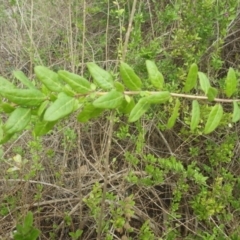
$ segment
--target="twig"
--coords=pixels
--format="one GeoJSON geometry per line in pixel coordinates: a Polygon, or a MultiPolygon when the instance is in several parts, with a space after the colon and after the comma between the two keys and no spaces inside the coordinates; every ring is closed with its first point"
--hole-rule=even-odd
{"type": "Polygon", "coordinates": [[[72,191],[62,187],[58,186],[57,185],[45,182],[32,180],[16,179],[0,179],[0,182],[6,183],[11,182],[22,182],[26,183],[29,182],[27,183],[39,184],[52,187],[62,191],[63,192],[69,193],[78,197],[78,194],[77,194],[72,191]]]}
{"type": "Polygon", "coordinates": [[[109,0],[108,0],[107,5],[108,3],[107,10],[107,18],[106,31],[106,35],[105,40],[106,44],[105,51],[105,56],[106,64],[107,66],[108,54],[108,41],[109,37],[108,35],[109,29],[109,25],[110,9],[110,5],[109,0]]]}
{"type": "Polygon", "coordinates": [[[87,1],[83,0],[83,24],[82,29],[83,27],[82,32],[82,47],[81,56],[82,54],[81,63],[81,73],[83,76],[84,68],[84,62],[85,54],[84,56],[85,48],[85,41],[86,25],[86,2],[87,1]]]}
{"type": "Polygon", "coordinates": [[[160,136],[164,142],[166,146],[167,147],[169,152],[171,156],[174,156],[175,155],[172,150],[170,146],[162,133],[158,128],[156,128],[160,136]]]}
{"type": "Polygon", "coordinates": [[[130,34],[132,29],[132,25],[133,21],[136,8],[136,6],[137,0],[134,0],[131,13],[129,21],[128,27],[125,38],[124,46],[122,56],[122,60],[124,61],[126,56],[128,44],[130,36],[130,34]]]}
{"type": "MultiPolygon", "coordinates": [[[[171,96],[174,97],[184,98],[200,100],[208,100],[208,97],[206,96],[196,95],[184,94],[174,93],[170,93],[171,96]]],[[[212,101],[215,102],[220,102],[227,103],[240,102],[240,99],[228,99],[220,98],[216,98],[212,101]]],[[[144,92],[145,91],[124,91],[123,93],[126,95],[138,95],[144,92]]],[[[162,92],[160,91],[146,91],[146,93],[149,93],[151,95],[162,92]]],[[[97,92],[96,95],[101,96],[101,95],[105,95],[109,92],[97,92]]]]}
{"type": "Polygon", "coordinates": [[[105,204],[106,198],[107,189],[109,173],[109,159],[111,147],[113,133],[114,121],[115,115],[115,111],[113,111],[110,116],[110,120],[108,134],[108,138],[107,143],[105,156],[104,161],[105,172],[104,173],[104,180],[101,205],[101,210],[99,216],[98,222],[97,237],[98,240],[101,240],[102,228],[102,223],[104,219],[105,204]]]}

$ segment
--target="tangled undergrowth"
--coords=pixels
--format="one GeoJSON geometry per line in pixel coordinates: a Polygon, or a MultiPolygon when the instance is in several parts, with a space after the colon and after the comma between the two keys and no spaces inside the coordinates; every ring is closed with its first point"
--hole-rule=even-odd
{"type": "MultiPolygon", "coordinates": [[[[105,176],[104,158],[108,147],[110,121],[108,113],[99,118],[83,124],[78,122],[74,116],[56,125],[49,135],[36,138],[27,130],[19,136],[15,136],[11,142],[3,145],[1,149],[0,172],[0,239],[11,239],[18,224],[22,224],[29,211],[33,213],[33,226],[41,231],[39,239],[99,239],[98,228],[102,231],[102,239],[239,239],[240,232],[239,223],[240,174],[239,153],[239,124],[230,124],[227,117],[222,120],[221,125],[213,134],[207,135],[190,132],[188,125],[189,121],[189,103],[186,101],[179,120],[173,129],[166,129],[169,109],[160,112],[156,105],[136,123],[129,124],[124,116],[115,116],[113,132],[109,154],[109,176],[105,176]],[[104,182],[107,177],[105,212],[101,213],[104,182]],[[102,213],[104,221],[100,223],[102,213]]],[[[0,44],[0,75],[15,80],[11,75],[12,70],[20,69],[34,82],[34,65],[45,65],[55,70],[64,69],[90,77],[85,70],[85,62],[94,61],[115,75],[119,61],[124,57],[135,69],[144,80],[148,76],[144,65],[146,59],[154,60],[163,74],[169,89],[179,93],[187,74],[187,69],[195,61],[201,70],[207,73],[214,86],[222,86],[229,67],[234,67],[238,75],[239,1],[160,1],[137,1],[126,56],[123,50],[134,1],[123,0],[111,1],[61,1],[29,1],[17,0],[2,3],[0,10],[1,29],[0,44]]],[[[208,107],[202,107],[201,112],[209,113],[208,107]]],[[[226,112],[230,108],[226,105],[226,112]]]]}
{"type": "MultiPolygon", "coordinates": [[[[176,134],[176,130],[167,132],[163,135],[157,126],[145,119],[141,121],[147,130],[145,134],[133,127],[125,131],[125,122],[119,120],[116,125],[111,152],[110,170],[108,178],[108,192],[105,217],[107,224],[107,233],[115,239],[121,239],[125,234],[133,239],[139,238],[140,234],[148,236],[160,236],[164,239],[175,239],[179,236],[200,239],[204,236],[212,236],[212,229],[216,230],[216,239],[221,233],[223,237],[238,235],[238,228],[239,216],[233,205],[238,206],[239,187],[238,178],[240,168],[238,163],[239,147],[235,145],[237,128],[219,141],[218,136],[204,137],[192,137],[176,134]],[[160,165],[156,163],[156,157],[166,162],[160,165]],[[149,231],[141,230],[145,222],[149,231]],[[223,224],[219,234],[219,223],[223,224]]],[[[41,140],[35,140],[26,132],[14,141],[14,145],[4,148],[4,159],[8,159],[9,164],[15,164],[11,157],[19,154],[24,160],[28,160],[18,172],[8,172],[9,166],[2,162],[1,169],[4,177],[1,181],[2,200],[1,205],[1,235],[12,232],[16,225],[16,219],[21,219],[30,209],[34,214],[35,225],[42,231],[41,239],[72,239],[69,234],[75,232],[79,229],[83,230],[82,239],[96,239],[96,217],[99,212],[104,176],[104,169],[101,157],[105,148],[108,129],[108,123],[98,120],[87,126],[72,122],[58,128],[54,133],[41,140]]]]}

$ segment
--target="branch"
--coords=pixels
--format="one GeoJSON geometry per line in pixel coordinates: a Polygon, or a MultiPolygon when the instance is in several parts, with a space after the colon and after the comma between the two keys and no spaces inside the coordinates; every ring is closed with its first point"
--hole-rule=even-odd
{"type": "MultiPolygon", "coordinates": [[[[174,93],[170,93],[171,96],[173,97],[184,98],[200,100],[208,100],[208,97],[206,96],[195,95],[185,94],[174,93]]],[[[163,91],[124,91],[123,93],[126,95],[137,95],[141,94],[145,92],[150,94],[151,95],[161,92],[163,91]]],[[[227,103],[240,102],[240,99],[228,99],[220,98],[216,98],[212,101],[215,102],[220,102],[227,103]]],[[[96,95],[100,96],[105,95],[110,92],[96,92],[96,95]]]]}

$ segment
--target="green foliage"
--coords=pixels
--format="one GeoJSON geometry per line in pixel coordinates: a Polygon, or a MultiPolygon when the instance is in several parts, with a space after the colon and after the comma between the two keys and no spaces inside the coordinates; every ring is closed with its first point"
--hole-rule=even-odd
{"type": "Polygon", "coordinates": [[[154,234],[152,232],[149,226],[149,221],[146,221],[142,226],[140,230],[139,239],[142,240],[154,240],[155,238],[154,234]]]}
{"type": "Polygon", "coordinates": [[[218,93],[218,90],[216,88],[210,87],[209,87],[207,92],[207,96],[209,101],[213,101],[216,97],[218,93]]]}
{"type": "Polygon", "coordinates": [[[56,121],[46,122],[48,121],[38,121],[40,122],[36,123],[35,128],[34,126],[33,132],[35,136],[42,136],[46,134],[51,130],[52,130],[54,126],[56,123],[56,121]]]}
{"type": "Polygon", "coordinates": [[[102,191],[99,184],[97,183],[96,183],[93,188],[88,198],[84,199],[84,201],[90,209],[91,210],[91,214],[95,219],[96,221],[99,218],[101,201],[102,197],[102,191]]]}
{"type": "MultiPolygon", "coordinates": [[[[127,115],[129,123],[138,121],[153,105],[161,105],[166,112],[161,116],[170,116],[164,128],[173,128],[185,104],[179,96],[192,99],[191,95],[178,94],[170,92],[154,64],[147,61],[149,78],[152,85],[163,90],[159,91],[140,91],[142,84],[140,79],[129,65],[122,62],[120,68],[120,74],[124,83],[117,84],[113,82],[112,75],[95,64],[88,64],[92,76],[100,90],[93,90],[91,83],[79,76],[66,72],[60,71],[56,74],[43,68],[37,68],[38,76],[43,84],[41,90],[33,89],[1,88],[0,94],[8,99],[9,106],[2,105],[2,112],[10,113],[10,117],[2,126],[2,142],[6,141],[16,133],[30,127],[30,121],[34,126],[34,136],[40,136],[46,134],[60,120],[80,109],[77,119],[81,122],[88,122],[92,117],[97,117],[105,110],[111,109],[127,115]],[[68,92],[55,81],[60,78],[68,84],[73,91],[68,92]],[[54,78],[45,85],[46,80],[44,73],[50,73],[54,78]],[[124,91],[125,87],[132,91],[124,91]]],[[[199,220],[206,220],[218,214],[223,214],[227,204],[226,199],[230,199],[233,189],[231,184],[221,184],[217,176],[211,190],[207,189],[208,176],[205,176],[197,165],[195,161],[185,166],[177,157],[159,158],[151,154],[147,155],[143,153],[145,133],[137,122],[139,133],[137,138],[132,138],[136,145],[136,153],[142,156],[144,160],[141,164],[144,170],[144,177],[139,177],[134,170],[128,173],[127,180],[132,183],[144,186],[155,186],[163,184],[169,174],[174,174],[178,180],[177,186],[173,189],[170,210],[171,221],[182,218],[179,213],[180,203],[190,188],[186,180],[193,181],[201,189],[191,201],[191,205],[199,220]],[[224,191],[226,198],[219,197],[224,191]]],[[[130,225],[130,221],[134,214],[133,208],[134,202],[130,196],[116,205],[112,203],[116,200],[116,195],[107,192],[105,200],[109,201],[110,217],[101,224],[101,232],[105,234],[107,239],[112,239],[108,232],[111,227],[120,233],[128,233],[133,231],[130,225]]],[[[207,120],[201,131],[205,134],[213,132],[221,123],[222,119],[227,118],[221,103],[217,103],[213,106],[209,106],[197,100],[193,100],[190,124],[190,128],[192,132],[199,128],[202,118],[207,120]]],[[[89,208],[96,223],[100,225],[99,221],[102,207],[103,192],[100,185],[96,184],[88,197],[83,200],[89,208]]],[[[29,144],[35,153],[32,158],[33,164],[24,179],[29,179],[42,169],[37,152],[42,149],[41,143],[36,139],[29,144]]],[[[195,96],[206,101],[214,101],[217,93],[210,85],[209,81],[204,73],[198,72],[201,87],[205,95],[195,96]]],[[[209,160],[214,167],[217,162],[215,159],[221,158],[223,164],[231,160],[230,147],[222,145],[220,151],[216,151],[216,156],[209,156],[209,160]]],[[[185,92],[196,90],[196,65],[185,81],[185,92]]],[[[131,153],[126,153],[126,160],[136,169],[139,165],[139,159],[131,153]]],[[[138,238],[144,239],[153,237],[151,230],[144,224],[138,238]]],[[[65,130],[64,148],[68,148],[68,141],[74,142],[77,136],[65,130]]],[[[237,101],[232,99],[234,106],[232,118],[234,122],[239,120],[237,101]]],[[[131,136],[125,126],[117,136],[123,139],[131,136]]],[[[178,233],[170,231],[171,227],[165,234],[171,239],[176,237],[178,233]]],[[[18,167],[13,166],[10,173],[18,175],[17,171],[21,169],[18,161],[18,167]]],[[[83,232],[72,232],[71,238],[78,238],[83,232]]],[[[41,197],[41,189],[35,197],[38,201],[41,197]]],[[[71,218],[65,216],[66,224],[70,224],[71,218]]],[[[2,215],[7,211],[3,205],[2,215]]],[[[192,148],[192,154],[197,155],[192,148]]]]}
{"type": "Polygon", "coordinates": [[[92,89],[91,90],[91,85],[89,81],[82,77],[76,74],[72,73],[71,73],[67,71],[60,70],[59,72],[58,70],[58,75],[60,79],[64,79],[62,80],[64,81],[69,84],[69,85],[75,92],[84,94],[89,93],[92,89]]]}
{"type": "Polygon", "coordinates": [[[89,71],[97,85],[103,89],[106,90],[112,89],[114,86],[113,82],[113,78],[111,74],[103,69],[99,67],[99,66],[94,63],[88,63],[87,66],[89,71]]]}
{"type": "Polygon", "coordinates": [[[229,135],[221,144],[217,144],[211,141],[209,141],[207,142],[206,151],[207,157],[208,157],[211,164],[211,166],[218,166],[223,163],[230,163],[233,157],[234,145],[236,137],[237,136],[231,135],[229,135]]]}
{"type": "Polygon", "coordinates": [[[164,78],[161,72],[159,72],[157,67],[155,63],[149,60],[147,60],[146,63],[147,70],[148,72],[150,82],[151,80],[152,85],[158,89],[162,89],[164,84],[164,78]]]}
{"type": "Polygon", "coordinates": [[[0,84],[1,88],[16,88],[15,85],[10,82],[6,79],[2,77],[0,77],[0,84]]]}
{"type": "MultiPolygon", "coordinates": [[[[114,142],[119,144],[118,140],[132,145],[123,153],[126,163],[117,165],[118,157],[109,164],[112,170],[126,164],[129,169],[127,178],[131,186],[130,191],[147,186],[143,191],[170,184],[170,188],[163,191],[171,193],[169,205],[164,202],[160,207],[168,215],[161,224],[161,239],[224,239],[228,238],[237,239],[240,230],[236,227],[231,232],[227,229],[233,224],[235,212],[240,208],[238,198],[233,199],[233,188],[238,174],[231,174],[228,163],[237,164],[236,147],[237,139],[232,136],[221,143],[222,135],[228,135],[240,118],[240,111],[238,103],[238,73],[230,68],[226,77],[219,80],[217,74],[224,62],[222,57],[221,48],[227,36],[227,32],[233,25],[238,1],[138,1],[126,58],[131,66],[121,61],[119,73],[114,74],[107,70],[116,62],[108,60],[117,58],[121,60],[124,39],[132,5],[131,1],[118,1],[94,1],[89,4],[86,0],[86,9],[76,1],[69,5],[68,11],[72,11],[68,20],[72,25],[68,30],[72,33],[71,37],[62,29],[57,29],[53,34],[54,40],[47,47],[39,41],[39,49],[35,49],[33,36],[31,46],[26,43],[22,49],[31,56],[32,66],[39,65],[54,66],[52,70],[41,66],[35,67],[35,76],[41,83],[28,79],[22,71],[16,71],[12,74],[21,84],[14,84],[0,76],[0,111],[3,118],[1,122],[0,137],[1,143],[7,142],[26,129],[33,130],[34,140],[27,143],[32,155],[26,162],[24,157],[25,149],[16,149],[22,158],[14,157],[7,162],[11,165],[7,177],[30,179],[43,169],[39,157],[43,148],[39,136],[45,135],[61,122],[65,130],[61,145],[65,151],[76,145],[76,134],[65,127],[64,119],[76,114],[78,122],[88,123],[91,119],[101,116],[104,111],[116,111],[115,126],[119,128],[114,133],[114,142]],[[154,147],[146,141],[156,134],[155,127],[162,131],[167,140],[157,141],[154,147]],[[171,158],[163,147],[172,135],[176,136],[176,142],[169,140],[171,158]],[[88,56],[93,56],[96,63],[87,63],[89,73],[78,75],[84,68],[84,62],[94,61],[88,56]],[[192,230],[194,225],[191,221],[197,218],[204,230],[198,229],[192,230]],[[180,234],[185,226],[191,230],[187,237],[180,234]],[[97,41],[88,34],[100,30],[97,41]],[[65,70],[53,63],[53,59],[63,63],[65,70]],[[83,9],[90,19],[85,19],[79,9],[83,9]],[[228,209],[232,209],[232,223],[227,213],[228,209]],[[106,15],[106,5],[108,9],[108,23],[102,16],[106,15]],[[104,69],[96,65],[104,60],[104,69]],[[21,174],[25,168],[30,172],[22,176],[21,174]],[[189,219],[185,219],[186,214],[195,215],[189,219]],[[232,108],[228,105],[227,100],[233,103],[232,108]],[[86,45],[81,39],[87,39],[86,45]],[[124,115],[130,123],[126,123],[124,115]],[[178,146],[180,138],[183,142],[178,146]],[[222,101],[215,100],[218,96],[222,101]],[[221,135],[216,140],[215,135],[221,135]],[[156,63],[150,60],[155,59],[156,63]]],[[[122,199],[111,188],[111,193],[107,192],[105,203],[107,207],[104,216],[103,232],[105,239],[113,239],[115,234],[131,239],[132,234],[137,239],[157,239],[152,228],[152,220],[144,222],[140,230],[135,226],[130,226],[131,222],[128,216],[140,218],[134,207],[135,196],[130,195],[130,200],[122,199]]],[[[93,186],[92,192],[84,200],[90,210],[90,214],[97,224],[101,208],[103,196],[101,184],[93,186]]],[[[17,207],[18,198],[7,196],[1,206],[1,212],[4,216],[17,207]]],[[[73,239],[78,239],[82,234],[82,230],[73,229],[68,235],[73,239]]],[[[41,198],[42,190],[39,186],[34,197],[38,202],[41,198]]],[[[67,213],[64,218],[66,224],[70,225],[72,218],[67,213]]],[[[50,233],[51,239],[58,239],[57,233],[50,233]]],[[[157,209],[157,201],[153,198],[156,204],[153,209],[157,209]]],[[[11,5],[16,5],[14,0],[11,5]]],[[[51,1],[51,5],[57,6],[51,1]]],[[[62,173],[56,172],[56,176],[62,173]]]]}
{"type": "Polygon", "coordinates": [[[83,232],[83,231],[78,229],[76,232],[70,232],[69,235],[71,236],[72,240],[77,240],[80,238],[78,237],[82,237],[81,236],[83,232]]]}
{"type": "Polygon", "coordinates": [[[236,16],[237,10],[239,5],[239,1],[232,0],[219,2],[211,1],[200,1],[196,2],[184,1],[175,1],[170,3],[166,1],[153,3],[150,11],[147,4],[139,4],[139,12],[134,22],[134,28],[132,32],[132,38],[129,47],[128,61],[134,64],[135,68],[143,72],[144,64],[143,59],[159,59],[157,65],[164,76],[166,82],[171,84],[178,85],[185,80],[186,74],[186,70],[190,67],[193,62],[197,64],[202,71],[209,72],[213,75],[222,68],[224,61],[221,54],[221,48],[228,33],[229,27],[236,16]]]}
{"type": "Polygon", "coordinates": [[[234,123],[240,120],[240,109],[238,103],[234,101],[233,104],[233,109],[232,122],[234,122],[234,123]]]}
{"type": "MultiPolygon", "coordinates": [[[[141,179],[130,172],[128,179],[131,182],[147,185],[147,186],[154,185],[162,184],[165,178],[167,178],[168,174],[172,173],[174,174],[178,174],[184,178],[186,177],[201,185],[206,185],[207,177],[203,175],[200,171],[200,169],[196,167],[196,162],[193,162],[187,166],[187,170],[179,160],[174,157],[166,158],[157,158],[150,154],[144,156],[144,160],[145,166],[146,177],[141,179]]],[[[126,161],[131,162],[136,168],[139,163],[134,156],[128,153],[126,156],[126,161]]],[[[182,186],[181,187],[185,185],[183,184],[182,186]]]]}
{"type": "Polygon", "coordinates": [[[134,122],[136,121],[149,109],[150,105],[147,101],[144,100],[146,99],[140,99],[138,102],[133,108],[129,116],[129,117],[128,121],[130,122],[134,122]]]}
{"type": "Polygon", "coordinates": [[[16,133],[23,130],[27,126],[30,121],[31,117],[31,109],[23,108],[18,108],[13,111],[5,124],[4,126],[3,124],[3,128],[6,133],[7,134],[11,134],[16,133]]]}
{"type": "Polygon", "coordinates": [[[5,98],[14,103],[22,106],[31,107],[38,106],[48,97],[38,90],[30,89],[21,89],[5,88],[1,88],[1,90],[0,95],[5,98]]]}
{"type": "Polygon", "coordinates": [[[236,92],[237,88],[237,81],[236,74],[233,68],[230,68],[227,75],[226,82],[226,86],[225,93],[227,97],[230,97],[236,92]]]}
{"type": "MultiPolygon", "coordinates": [[[[3,217],[8,215],[9,211],[10,210],[14,210],[16,208],[17,204],[18,197],[14,196],[4,196],[2,199],[2,201],[0,205],[0,215],[3,216],[3,217]]],[[[11,171],[11,168],[10,169],[11,171]]]]}
{"type": "Polygon", "coordinates": [[[142,100],[148,102],[150,104],[158,104],[167,102],[169,100],[171,96],[169,92],[168,91],[164,91],[162,92],[156,93],[146,97],[142,98],[142,100]]]}
{"type": "Polygon", "coordinates": [[[45,111],[44,116],[44,121],[51,122],[57,121],[58,120],[66,116],[75,110],[76,103],[75,98],[69,96],[64,93],[59,93],[56,101],[45,111]]]}
{"type": "Polygon", "coordinates": [[[192,64],[190,67],[187,77],[184,88],[184,91],[187,93],[195,87],[197,82],[198,68],[197,64],[192,64]]]}
{"type": "Polygon", "coordinates": [[[170,118],[169,119],[167,124],[167,128],[170,129],[174,126],[179,115],[180,108],[180,104],[181,104],[179,99],[176,99],[176,102],[170,118]]]}
{"type": "MultiPolygon", "coordinates": [[[[103,223],[102,226],[102,232],[107,233],[111,227],[118,232],[121,233],[124,231],[130,232],[133,230],[132,229],[129,223],[134,213],[133,209],[134,205],[133,196],[129,196],[122,200],[116,203],[117,196],[113,194],[108,192],[106,198],[106,200],[108,203],[110,211],[110,215],[106,218],[105,218],[103,223]]],[[[103,195],[102,194],[101,186],[97,183],[98,184],[95,184],[89,196],[83,200],[85,201],[91,212],[91,215],[97,222],[98,220],[101,209],[101,203],[103,195]]],[[[107,236],[110,237],[112,236],[107,236]]],[[[111,239],[113,238],[108,238],[111,239]]]]}
{"type": "Polygon", "coordinates": [[[136,203],[132,200],[133,196],[129,196],[123,200],[119,201],[119,205],[117,206],[116,207],[113,203],[110,207],[111,209],[112,220],[111,221],[113,224],[114,229],[120,233],[124,231],[130,232],[133,231],[129,223],[129,222],[134,214],[133,208],[135,204],[136,203]]]}
{"type": "Polygon", "coordinates": [[[205,126],[204,133],[207,134],[208,134],[215,130],[216,128],[219,124],[223,115],[223,109],[221,105],[220,104],[216,104],[212,109],[209,115],[207,122],[205,126]]]}
{"type": "MultiPolygon", "coordinates": [[[[140,79],[136,74],[132,68],[127,64],[123,62],[121,62],[120,69],[120,75],[125,85],[129,90],[136,91],[141,90],[142,84],[141,80],[140,79]]],[[[155,69],[152,70],[155,71],[155,69]]]]}
{"type": "Polygon", "coordinates": [[[191,131],[194,131],[197,127],[199,123],[200,119],[200,109],[199,104],[197,100],[193,100],[192,103],[191,121],[190,127],[191,131]]]}
{"type": "Polygon", "coordinates": [[[124,96],[121,92],[114,90],[113,90],[108,93],[107,94],[100,97],[93,102],[93,106],[97,108],[110,109],[114,109],[120,106],[121,105],[124,98],[124,96]]]}
{"type": "Polygon", "coordinates": [[[35,73],[37,77],[50,91],[55,92],[60,92],[62,91],[62,87],[61,83],[60,83],[58,78],[58,74],[43,66],[36,66],[34,69],[35,73]]]}
{"type": "MultiPolygon", "coordinates": [[[[146,63],[150,82],[157,88],[161,88],[164,90],[153,92],[141,91],[142,83],[140,79],[134,71],[128,64],[121,62],[120,67],[120,75],[124,84],[116,82],[114,84],[112,75],[98,66],[94,63],[88,63],[88,68],[94,80],[102,90],[109,90],[109,92],[102,92],[94,91],[95,87],[83,77],[61,70],[56,73],[44,67],[39,66],[34,68],[37,76],[43,84],[42,89],[38,90],[26,80],[26,77],[18,71],[15,75],[32,89],[18,89],[13,86],[4,79],[4,87],[0,91],[0,95],[8,99],[8,102],[2,102],[2,110],[11,115],[8,120],[2,127],[2,143],[8,141],[14,134],[23,130],[28,126],[31,119],[35,120],[34,134],[39,137],[51,130],[58,121],[81,108],[81,111],[77,118],[81,122],[86,122],[95,117],[99,116],[104,110],[111,109],[119,109],[119,112],[129,115],[128,122],[134,122],[141,118],[150,108],[152,104],[162,104],[167,105],[175,94],[168,91],[163,91],[168,87],[164,85],[163,77],[153,62],[147,60],[146,63]],[[59,79],[66,82],[71,87],[66,90],[59,79]],[[125,87],[131,90],[130,92],[124,91],[125,87]],[[79,99],[79,93],[82,95],[79,99]],[[137,103],[135,104],[136,99],[138,99],[137,103]]],[[[204,130],[205,135],[211,133],[220,125],[222,117],[224,114],[222,105],[218,102],[211,110],[207,119],[204,130]]],[[[202,90],[209,101],[214,101],[218,91],[210,85],[210,82],[204,73],[198,72],[199,79],[202,90]]],[[[168,110],[170,115],[166,125],[168,129],[173,128],[179,115],[181,103],[180,98],[176,98],[174,109],[168,110]]],[[[190,127],[193,132],[197,128],[200,121],[200,109],[199,104],[195,99],[192,106],[191,121],[190,127]]],[[[197,65],[193,64],[190,69],[184,88],[185,92],[192,90],[196,84],[197,70],[197,65]]],[[[226,82],[227,90],[226,94],[230,97],[236,89],[236,80],[233,70],[230,68],[226,82]],[[235,87],[233,88],[229,87],[232,83],[235,87]]],[[[236,102],[234,102],[233,109],[232,121],[235,122],[239,120],[239,110],[236,102]]],[[[188,94],[182,97],[189,98],[188,94]]]]}
{"type": "Polygon", "coordinates": [[[93,107],[95,106],[91,103],[86,103],[77,118],[79,122],[87,122],[91,119],[95,118],[101,115],[101,114],[104,110],[104,109],[93,107]]]}
{"type": "Polygon", "coordinates": [[[225,210],[224,210],[228,203],[227,201],[225,200],[230,198],[232,194],[232,188],[231,184],[223,184],[222,182],[223,178],[221,177],[217,177],[214,181],[211,192],[206,190],[206,189],[203,190],[197,195],[192,203],[192,206],[194,210],[197,214],[198,218],[202,220],[202,219],[207,220],[211,217],[219,213],[224,213],[225,210]]]}
{"type": "Polygon", "coordinates": [[[36,228],[33,225],[33,216],[32,212],[28,212],[27,216],[26,216],[22,225],[17,225],[16,230],[16,231],[13,236],[14,240],[35,240],[39,237],[40,233],[40,231],[36,228]]]}
{"type": "Polygon", "coordinates": [[[36,89],[36,88],[33,84],[26,76],[22,71],[14,71],[13,74],[15,77],[16,78],[20,81],[27,87],[30,89],[36,89]]]}
{"type": "Polygon", "coordinates": [[[200,80],[200,84],[201,88],[205,94],[206,96],[210,87],[210,82],[206,75],[204,73],[200,72],[198,72],[199,80],[200,80]]]}

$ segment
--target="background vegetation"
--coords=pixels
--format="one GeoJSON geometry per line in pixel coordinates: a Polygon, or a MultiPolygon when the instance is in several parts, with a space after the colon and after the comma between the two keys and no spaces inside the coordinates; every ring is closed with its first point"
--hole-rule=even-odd
{"type": "MultiPolygon", "coordinates": [[[[181,110],[181,117],[173,129],[169,130],[165,127],[175,105],[160,111],[156,105],[136,123],[129,124],[124,116],[117,115],[114,119],[114,131],[111,140],[109,171],[105,177],[104,160],[108,145],[109,127],[109,114],[105,114],[100,118],[84,124],[77,122],[76,116],[61,122],[46,137],[37,137],[26,131],[1,147],[0,176],[0,237],[8,240],[18,224],[18,232],[26,231],[36,235],[41,231],[40,239],[223,239],[240,239],[240,219],[239,215],[240,201],[239,124],[231,124],[227,115],[222,119],[220,127],[211,135],[203,135],[201,125],[194,133],[189,130],[190,114],[190,103],[186,100],[181,110]],[[101,203],[103,192],[103,182],[107,177],[108,181],[104,213],[101,203]]],[[[63,69],[89,77],[85,63],[93,61],[117,76],[117,68],[121,59],[133,66],[145,85],[148,85],[145,60],[154,60],[164,76],[167,87],[170,91],[180,92],[191,64],[196,62],[200,70],[207,74],[213,86],[218,87],[223,85],[229,67],[234,67],[238,75],[239,61],[239,0],[203,0],[199,1],[177,0],[173,1],[137,0],[131,33],[127,47],[125,41],[134,1],[126,0],[76,1],[15,0],[7,1],[1,0],[0,5],[0,54],[1,58],[0,75],[15,81],[11,71],[18,69],[22,71],[35,83],[33,68],[37,65],[47,66],[54,70],[63,69]]],[[[208,116],[210,105],[204,104],[200,110],[208,116]]]]}

